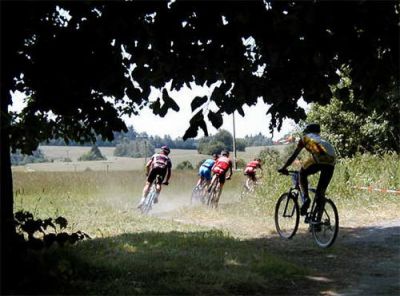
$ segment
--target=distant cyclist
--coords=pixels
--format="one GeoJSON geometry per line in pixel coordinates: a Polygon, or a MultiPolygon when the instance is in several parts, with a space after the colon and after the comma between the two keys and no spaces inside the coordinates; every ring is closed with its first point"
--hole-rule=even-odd
{"type": "Polygon", "coordinates": [[[216,178],[220,179],[219,180],[220,186],[219,195],[218,193],[217,203],[218,203],[225,181],[230,179],[232,175],[233,171],[232,170],[232,162],[230,158],[229,157],[229,152],[225,150],[221,152],[221,156],[217,159],[212,169],[212,171],[214,174],[212,178],[211,184],[212,184],[214,183],[216,178]],[[229,170],[229,174],[227,177],[226,175],[229,170]]]}
{"type": "Polygon", "coordinates": [[[168,146],[162,146],[160,152],[153,155],[146,165],[146,175],[147,177],[145,185],[143,189],[143,194],[141,199],[137,207],[140,208],[144,201],[149,191],[151,185],[157,177],[157,183],[156,187],[157,195],[156,200],[155,198],[154,203],[158,203],[158,196],[161,191],[161,184],[167,185],[171,176],[171,170],[172,164],[170,158],[168,157],[170,150],[168,146]]]}
{"type": "Polygon", "coordinates": [[[321,198],[325,197],[325,192],[332,178],[336,161],[336,155],[334,147],[320,136],[320,125],[315,123],[307,125],[303,132],[303,136],[299,141],[297,147],[293,153],[282,168],[277,171],[283,173],[287,173],[287,167],[290,166],[302,149],[304,148],[311,153],[311,157],[304,162],[300,170],[300,186],[303,197],[303,204],[301,208],[301,215],[306,215],[310,202],[308,191],[308,182],[307,177],[320,171],[320,176],[315,195],[317,205],[319,209],[323,209],[324,204],[321,204],[321,198]]]}
{"type": "Polygon", "coordinates": [[[248,179],[250,179],[255,183],[257,182],[257,178],[256,175],[257,169],[260,169],[262,172],[262,161],[260,158],[256,158],[248,163],[247,163],[246,167],[244,171],[244,175],[246,175],[248,179]]]}
{"type": "Polygon", "coordinates": [[[196,186],[198,186],[204,182],[205,181],[208,186],[210,182],[212,177],[212,173],[211,171],[214,165],[216,160],[218,159],[218,155],[213,153],[212,158],[205,160],[201,165],[199,169],[198,176],[199,174],[199,179],[196,186]]]}

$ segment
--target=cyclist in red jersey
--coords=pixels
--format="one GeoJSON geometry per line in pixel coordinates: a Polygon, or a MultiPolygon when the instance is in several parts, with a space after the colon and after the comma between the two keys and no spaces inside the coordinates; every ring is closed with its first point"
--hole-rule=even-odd
{"type": "Polygon", "coordinates": [[[227,151],[222,151],[220,156],[216,161],[212,169],[212,171],[214,174],[212,179],[211,184],[213,184],[216,178],[219,178],[220,188],[217,200],[219,200],[225,181],[230,179],[232,175],[233,171],[232,170],[232,162],[230,158],[229,157],[229,152],[227,151]],[[229,169],[229,174],[227,177],[226,174],[228,171],[229,169]]]}
{"type": "Polygon", "coordinates": [[[247,163],[246,167],[244,171],[244,175],[245,175],[255,183],[257,182],[256,174],[256,170],[259,169],[262,171],[262,161],[260,158],[256,158],[248,163],[247,163]]]}
{"type": "Polygon", "coordinates": [[[167,185],[171,176],[171,170],[172,164],[170,158],[168,157],[170,150],[168,146],[162,146],[159,154],[154,154],[151,158],[146,165],[146,175],[147,177],[145,185],[143,189],[143,194],[141,199],[137,207],[140,208],[144,201],[149,191],[151,185],[157,177],[157,183],[156,187],[157,195],[156,200],[155,198],[154,203],[158,203],[158,197],[161,190],[161,184],[167,185]]]}

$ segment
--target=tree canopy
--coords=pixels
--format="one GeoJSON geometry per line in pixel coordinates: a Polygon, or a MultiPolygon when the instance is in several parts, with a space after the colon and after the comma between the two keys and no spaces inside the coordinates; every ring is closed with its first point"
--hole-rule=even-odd
{"type": "MultiPolygon", "coordinates": [[[[164,116],[170,108],[177,111],[179,107],[169,95],[168,91],[177,90],[193,81],[199,85],[210,85],[218,83],[210,98],[195,98],[191,103],[194,114],[184,138],[196,136],[200,127],[207,134],[207,118],[217,128],[222,125],[222,113],[243,112],[242,105],[254,105],[259,97],[271,106],[268,112],[272,115],[271,127],[280,126],[283,119],[288,117],[297,120],[304,118],[304,111],[296,105],[301,96],[307,102],[328,103],[332,95],[329,85],[339,83],[338,69],[345,65],[349,67],[354,97],[361,99],[368,108],[379,109],[381,95],[398,85],[399,62],[398,51],[398,3],[394,1],[353,1],[345,2],[323,1],[176,1],[172,2],[158,1],[110,2],[95,1],[81,2],[64,1],[22,2],[14,1],[2,2],[2,101],[9,90],[20,90],[29,95],[28,104],[18,120],[14,120],[10,134],[12,146],[26,151],[34,149],[38,142],[53,135],[80,141],[92,138],[94,131],[106,138],[112,138],[112,131],[127,129],[120,116],[124,114],[136,114],[146,104],[150,103],[154,113],[164,116]],[[163,96],[152,103],[148,99],[152,86],[163,90],[163,96]]],[[[347,103],[347,89],[342,89],[338,97],[347,103]]]]}

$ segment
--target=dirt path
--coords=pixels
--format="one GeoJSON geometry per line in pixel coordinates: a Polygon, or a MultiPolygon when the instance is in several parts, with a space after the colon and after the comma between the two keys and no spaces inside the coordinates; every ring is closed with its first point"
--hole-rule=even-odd
{"type": "MultiPolygon", "coordinates": [[[[377,224],[362,228],[345,229],[340,242],[347,248],[360,251],[361,256],[354,257],[358,260],[359,269],[354,271],[355,274],[350,277],[354,279],[353,284],[341,290],[344,295],[400,295],[400,220],[386,221],[377,224]]],[[[352,258],[347,259],[352,261],[352,258]]]]}
{"type": "MultiPolygon", "coordinates": [[[[276,233],[270,232],[254,239],[259,241],[260,247],[266,248],[272,253],[304,267],[311,274],[306,278],[309,283],[308,288],[293,293],[300,295],[400,295],[400,219],[395,219],[368,225],[359,226],[352,224],[351,226],[341,225],[338,237],[333,247],[326,249],[321,249],[316,246],[309,233],[304,229],[300,229],[299,233],[291,240],[281,240],[276,233]]],[[[239,224],[240,220],[223,219],[212,221],[206,219],[202,221],[197,219],[194,223],[210,227],[225,229],[232,228],[232,223],[239,224]]],[[[160,211],[156,215],[163,218],[172,219],[182,223],[193,223],[193,220],[185,220],[167,211],[160,211]]]]}

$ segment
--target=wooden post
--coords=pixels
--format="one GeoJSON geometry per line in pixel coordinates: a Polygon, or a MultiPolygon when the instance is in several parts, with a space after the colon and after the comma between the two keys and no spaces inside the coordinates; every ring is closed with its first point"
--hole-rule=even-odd
{"type": "Polygon", "coordinates": [[[234,169],[237,170],[237,157],[236,146],[235,129],[235,117],[234,112],[232,113],[233,117],[233,144],[234,160],[234,169]]]}

